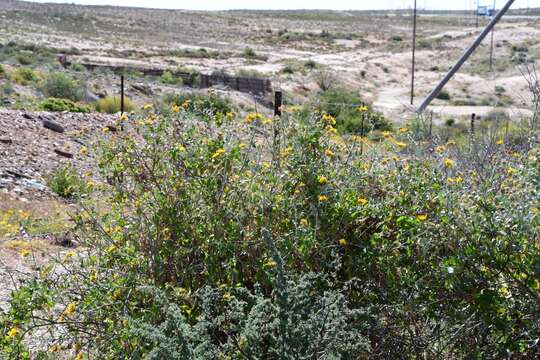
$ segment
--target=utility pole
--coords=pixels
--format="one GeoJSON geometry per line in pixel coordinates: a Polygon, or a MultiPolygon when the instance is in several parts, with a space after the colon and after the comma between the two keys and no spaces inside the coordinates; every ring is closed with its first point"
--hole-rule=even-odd
{"type": "Polygon", "coordinates": [[[476,13],[475,17],[476,23],[476,28],[480,27],[479,26],[479,0],[476,0],[476,13]]]}
{"type": "Polygon", "coordinates": [[[411,85],[410,104],[413,105],[414,101],[415,79],[415,71],[416,41],[417,19],[417,0],[414,0],[413,20],[413,24],[412,57],[412,62],[411,81],[411,85]]]}
{"type": "Polygon", "coordinates": [[[504,15],[515,1],[516,0],[508,0],[506,4],[492,19],[486,27],[474,41],[465,51],[457,62],[427,97],[417,109],[418,114],[419,113],[423,112],[444,87],[459,70],[462,66],[481,43],[493,28],[504,15]]]}
{"type": "MultiPolygon", "coordinates": [[[[491,36],[490,55],[490,72],[494,71],[493,70],[493,64],[494,46],[494,26],[491,32],[491,36]]],[[[496,6],[496,0],[493,0],[493,16],[495,16],[496,6]]]]}

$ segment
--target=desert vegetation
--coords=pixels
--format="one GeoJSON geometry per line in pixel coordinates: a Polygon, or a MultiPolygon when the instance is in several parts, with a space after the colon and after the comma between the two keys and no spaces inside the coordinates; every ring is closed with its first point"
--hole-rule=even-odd
{"type": "MultiPolygon", "coordinates": [[[[408,105],[408,17],[402,12],[275,11],[175,12],[0,1],[0,24],[6,32],[0,35],[0,343],[0,359],[500,359],[537,359],[540,355],[540,147],[537,24],[518,18],[504,21],[497,30],[495,74],[486,61],[487,45],[480,48],[449,86],[439,93],[429,112],[416,115],[408,105]],[[257,93],[241,89],[240,82],[268,81],[271,86],[257,93]],[[274,108],[274,89],[282,93],[283,106],[274,108]],[[124,77],[124,113],[121,109],[120,76],[124,77]],[[231,80],[208,85],[208,76],[231,80]],[[161,23],[154,33],[147,29],[161,23]]],[[[452,64],[447,62],[477,31],[465,14],[455,13],[421,14],[418,25],[418,97],[452,64]]]]}

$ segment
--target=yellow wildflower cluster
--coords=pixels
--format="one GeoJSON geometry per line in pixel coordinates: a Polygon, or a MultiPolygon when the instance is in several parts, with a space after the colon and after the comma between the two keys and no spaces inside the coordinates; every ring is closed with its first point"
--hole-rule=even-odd
{"type": "Polygon", "coordinates": [[[70,317],[71,317],[75,314],[76,310],[76,304],[74,303],[69,303],[66,307],[63,313],[65,316],[70,317]]]}
{"type": "Polygon", "coordinates": [[[319,195],[318,199],[320,202],[324,202],[328,201],[329,197],[328,199],[328,196],[324,195],[319,195]]]}
{"type": "Polygon", "coordinates": [[[251,112],[245,117],[244,122],[247,124],[251,124],[258,120],[260,120],[264,122],[265,117],[261,114],[257,112],[251,112]]]}
{"type": "Polygon", "coordinates": [[[446,158],[446,159],[443,160],[443,163],[446,168],[453,168],[455,165],[455,161],[451,159],[446,158]]]}
{"type": "Polygon", "coordinates": [[[322,175],[318,176],[318,180],[317,178],[319,184],[325,184],[329,181],[328,180],[324,175],[322,175]]]}
{"type": "Polygon", "coordinates": [[[369,110],[370,109],[366,106],[360,106],[362,107],[358,107],[356,110],[361,113],[368,112],[369,110]]]}
{"type": "Polygon", "coordinates": [[[300,226],[305,227],[309,226],[309,220],[305,218],[300,219],[300,223],[299,221],[300,226]]]}
{"type": "Polygon", "coordinates": [[[447,179],[448,183],[453,184],[459,184],[463,182],[465,180],[461,177],[459,176],[454,178],[450,177],[447,179]]]}
{"type": "Polygon", "coordinates": [[[340,239],[338,242],[340,246],[346,246],[347,244],[347,243],[346,239],[340,239]]]}
{"type": "Polygon", "coordinates": [[[367,199],[362,197],[358,197],[357,199],[357,203],[362,206],[364,206],[368,204],[368,200],[367,199]]]}
{"type": "Polygon", "coordinates": [[[215,159],[221,157],[225,154],[225,150],[223,148],[219,148],[221,149],[216,150],[214,154],[212,155],[212,159],[215,159]]]}
{"type": "Polygon", "coordinates": [[[323,113],[322,118],[323,122],[327,125],[331,125],[332,126],[336,125],[336,119],[332,115],[325,113],[323,113]]]}

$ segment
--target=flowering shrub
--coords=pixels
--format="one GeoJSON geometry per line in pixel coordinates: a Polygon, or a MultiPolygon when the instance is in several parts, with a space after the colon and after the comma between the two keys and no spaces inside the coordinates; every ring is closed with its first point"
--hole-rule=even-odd
{"type": "Polygon", "coordinates": [[[540,336],[539,149],[533,140],[517,154],[494,142],[490,147],[489,162],[479,166],[453,142],[440,143],[432,152],[419,150],[427,144],[411,141],[417,136],[405,127],[364,150],[365,140],[356,136],[345,140],[336,134],[335,119],[326,114],[306,116],[288,110],[280,120],[251,115],[249,121],[220,116],[217,121],[198,121],[188,107],[176,106],[172,111],[148,115],[122,133],[112,134],[103,146],[100,166],[110,185],[110,211],[104,214],[91,211],[78,216],[80,238],[87,242],[80,256],[66,255],[55,265],[51,264],[13,293],[9,309],[0,317],[0,347],[6,355],[26,357],[27,339],[44,327],[50,331],[33,350],[64,351],[80,358],[116,359],[121,358],[177,359],[188,358],[292,359],[303,358],[475,358],[534,357],[540,354],[538,343],[540,336]]]}

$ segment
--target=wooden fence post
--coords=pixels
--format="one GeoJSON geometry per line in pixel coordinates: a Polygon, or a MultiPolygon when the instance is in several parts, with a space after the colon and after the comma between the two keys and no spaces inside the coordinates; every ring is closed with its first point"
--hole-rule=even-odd
{"type": "Polygon", "coordinates": [[[121,75],[121,105],[120,103],[121,111],[121,115],[125,114],[124,113],[124,75],[121,75]]]}
{"type": "Polygon", "coordinates": [[[277,91],[275,92],[274,111],[274,116],[280,116],[281,118],[282,112],[282,97],[283,95],[281,91],[277,91]]]}

